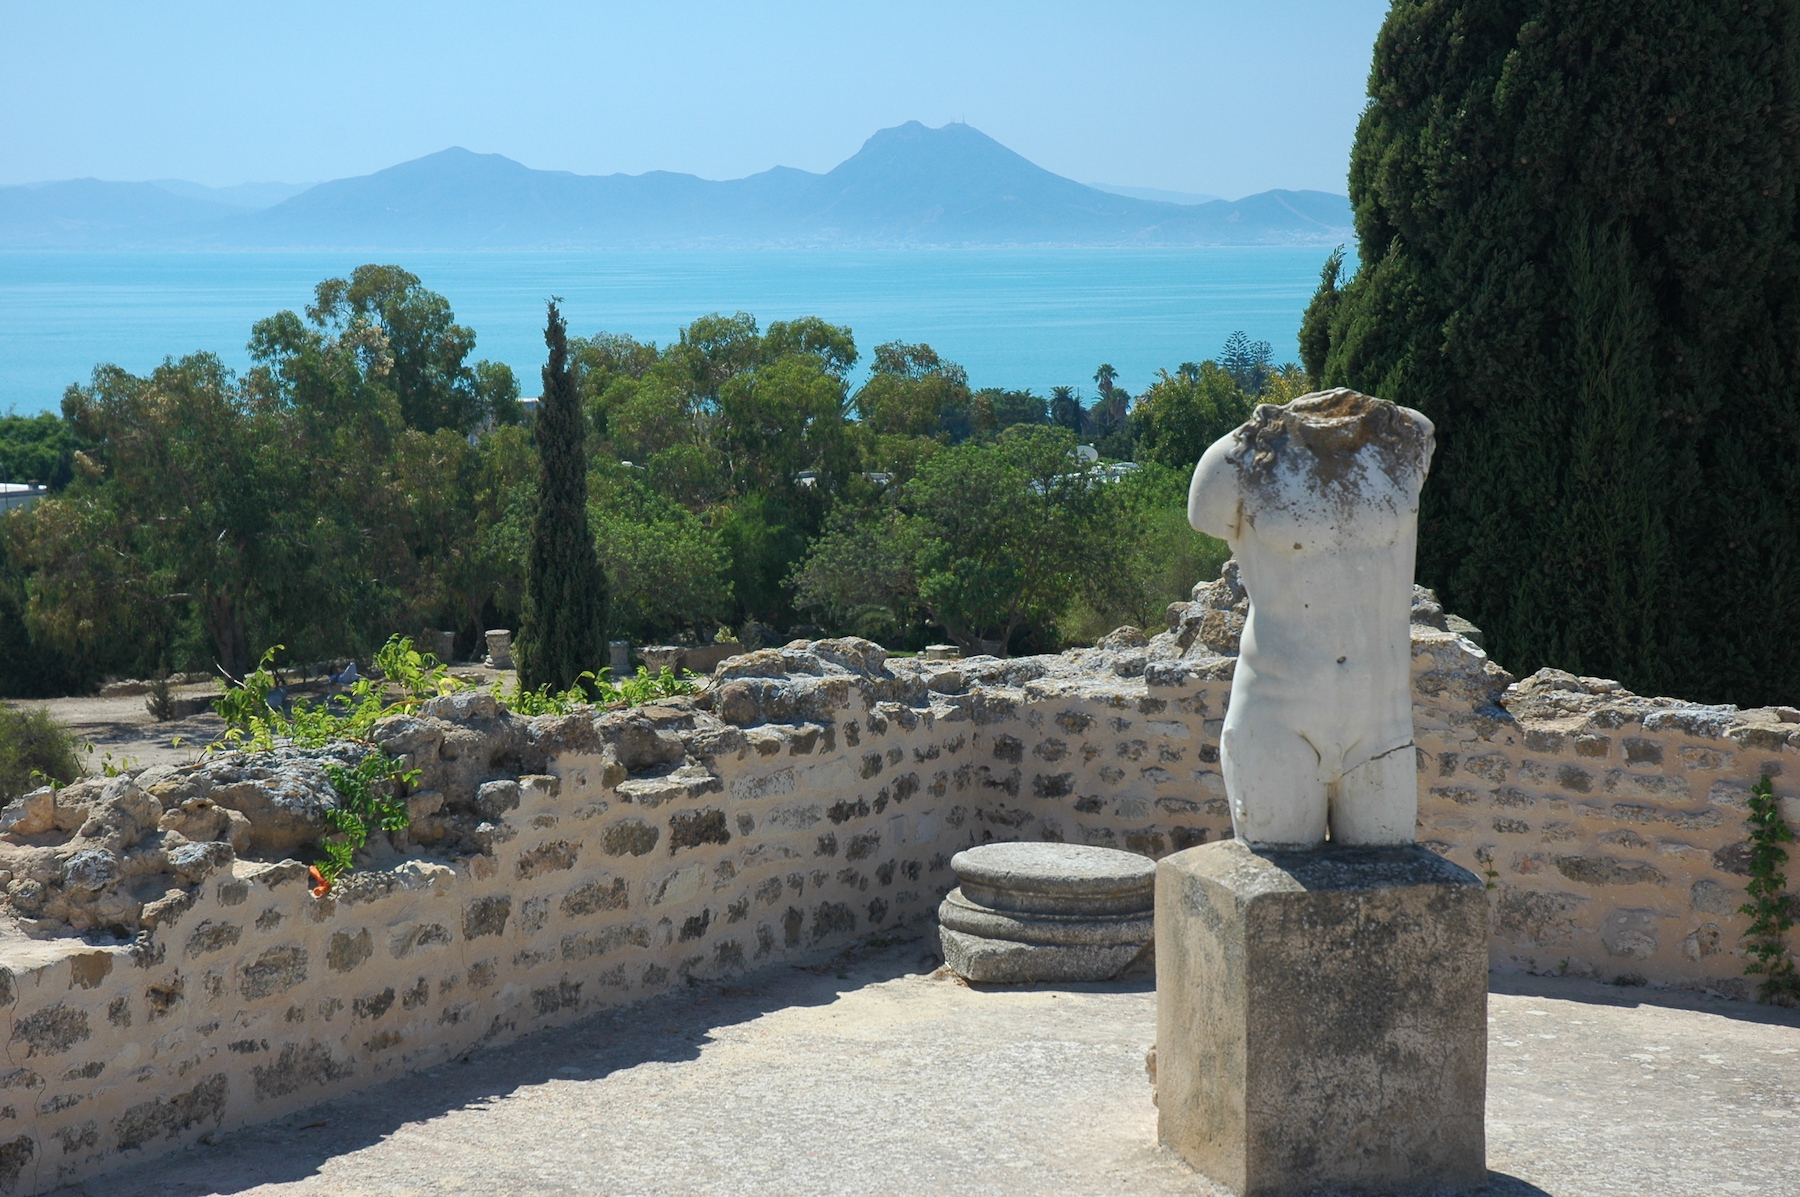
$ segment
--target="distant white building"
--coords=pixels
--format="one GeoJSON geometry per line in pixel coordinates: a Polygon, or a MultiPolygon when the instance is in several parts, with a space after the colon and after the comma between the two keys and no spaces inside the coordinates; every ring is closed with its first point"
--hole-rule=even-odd
{"type": "Polygon", "coordinates": [[[28,508],[47,493],[47,489],[44,485],[27,483],[0,483],[0,514],[28,508]]]}

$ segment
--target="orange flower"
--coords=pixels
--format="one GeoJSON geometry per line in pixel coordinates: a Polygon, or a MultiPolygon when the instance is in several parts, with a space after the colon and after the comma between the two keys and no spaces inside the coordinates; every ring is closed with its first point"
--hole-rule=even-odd
{"type": "Polygon", "coordinates": [[[312,896],[319,898],[323,897],[331,890],[332,882],[324,876],[316,865],[309,866],[308,873],[312,896]]]}

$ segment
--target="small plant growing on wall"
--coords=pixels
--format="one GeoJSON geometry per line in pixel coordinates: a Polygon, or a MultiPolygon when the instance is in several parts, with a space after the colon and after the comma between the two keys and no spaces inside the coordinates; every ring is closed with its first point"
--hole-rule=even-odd
{"type": "Polygon", "coordinates": [[[1790,857],[1782,845],[1794,841],[1794,834],[1781,817],[1770,778],[1765,776],[1753,787],[1749,803],[1751,835],[1750,881],[1746,891],[1751,900],[1739,909],[1752,920],[1744,935],[1749,962],[1745,974],[1762,976],[1759,995],[1763,1001],[1786,1006],[1800,1004],[1800,976],[1785,941],[1786,932],[1793,926],[1800,902],[1786,891],[1786,879],[1782,867],[1790,857]]]}
{"type": "MultiPolygon", "coordinates": [[[[325,703],[310,703],[304,699],[278,701],[285,693],[275,672],[274,659],[283,646],[277,645],[264,652],[258,667],[239,682],[223,684],[214,706],[226,724],[225,735],[207,748],[208,754],[242,749],[267,750],[283,743],[312,748],[339,741],[368,741],[375,723],[383,716],[415,712],[426,700],[465,688],[434,655],[417,651],[410,639],[395,635],[376,653],[372,664],[382,680],[360,677],[344,693],[325,703]]],[[[691,673],[679,677],[666,665],[657,675],[640,666],[636,676],[613,682],[608,669],[582,672],[569,689],[557,693],[549,684],[530,691],[517,682],[509,691],[496,682],[490,692],[518,715],[566,714],[582,706],[634,706],[696,691],[701,680],[691,673]]]]}
{"type": "Polygon", "coordinates": [[[352,868],[355,853],[366,845],[371,834],[377,831],[399,831],[409,826],[408,810],[400,791],[418,777],[419,770],[402,770],[400,762],[383,752],[373,751],[365,755],[354,769],[332,764],[324,769],[339,798],[340,807],[325,813],[337,833],[321,842],[322,860],[313,866],[315,895],[322,896],[337,879],[352,868]]]}

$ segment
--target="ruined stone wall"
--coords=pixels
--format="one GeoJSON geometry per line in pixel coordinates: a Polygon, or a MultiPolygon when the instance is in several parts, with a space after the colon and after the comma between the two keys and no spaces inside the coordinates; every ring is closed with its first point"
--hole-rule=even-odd
{"type": "Polygon", "coordinates": [[[1208,710],[1146,695],[1142,679],[1101,674],[1077,658],[930,666],[895,661],[864,641],[756,653],[723,667],[713,693],[624,711],[518,720],[482,694],[450,696],[378,725],[376,740],[421,771],[408,831],[382,840],[327,897],[313,897],[295,851],[329,829],[323,759],[345,751],[256,753],[33,795],[0,817],[0,854],[14,919],[0,942],[0,1004],[8,1061],[0,1071],[0,1192],[36,1192],[169,1148],[614,1005],[845,944],[872,931],[921,921],[952,884],[949,855],[981,840],[1042,836],[1095,839],[1156,854],[1206,838],[1204,802],[1182,797],[1208,710]]]}
{"type": "MultiPolygon", "coordinates": [[[[0,818],[9,897],[22,917],[0,943],[0,1009],[9,1061],[0,1072],[0,1192],[34,1192],[226,1129],[677,986],[822,951],[929,915],[952,882],[947,859],[960,847],[993,839],[1066,840],[1160,855],[1230,834],[1217,748],[1244,605],[1231,574],[1170,610],[1170,629],[1151,638],[1123,629],[1095,649],[1015,661],[895,662],[866,641],[821,641],[728,660],[705,695],[630,710],[518,720],[481,695],[450,696],[380,725],[378,740],[420,770],[411,829],[379,844],[331,895],[315,899],[290,851],[319,833],[330,795],[313,762],[289,752],[89,784],[51,812],[27,799],[0,818]]],[[[1415,610],[1414,660],[1423,842],[1491,879],[1495,965],[1647,979],[1740,994],[1745,795],[1766,771],[1791,795],[1794,728],[1777,712],[1742,712],[1625,695],[1609,683],[1544,672],[1517,687],[1424,598],[1415,610]]]]}
{"type": "Polygon", "coordinates": [[[1740,710],[1634,696],[1611,681],[1545,670],[1507,689],[1501,706],[1471,705],[1457,688],[1455,664],[1472,646],[1446,633],[1414,629],[1415,731],[1420,756],[1420,841],[1490,881],[1493,966],[1707,989],[1733,998],[1750,996],[1740,946],[1749,854],[1746,823],[1751,785],[1769,775],[1789,823],[1800,827],[1800,729],[1793,709],[1740,710]]]}

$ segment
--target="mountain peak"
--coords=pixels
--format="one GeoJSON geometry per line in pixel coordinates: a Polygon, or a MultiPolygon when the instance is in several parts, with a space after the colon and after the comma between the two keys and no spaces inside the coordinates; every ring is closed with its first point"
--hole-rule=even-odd
{"type": "Polygon", "coordinates": [[[522,174],[534,173],[530,168],[499,153],[478,153],[459,146],[452,146],[441,150],[376,171],[370,177],[405,171],[454,171],[458,172],[489,171],[522,174]]]}
{"type": "Polygon", "coordinates": [[[453,146],[358,177],[324,183],[253,213],[141,185],[147,196],[122,184],[60,184],[36,189],[0,188],[0,248],[94,248],[161,243],[171,248],[350,248],[378,252],[419,249],[875,246],[1166,246],[1334,243],[1351,239],[1348,200],[1318,192],[1286,192],[1187,206],[1101,191],[1044,169],[967,123],[952,121],[934,129],[914,120],[874,132],[855,153],[825,174],[777,168],[739,180],[715,181],[666,171],[598,176],[532,169],[505,156],[453,146]]]}

